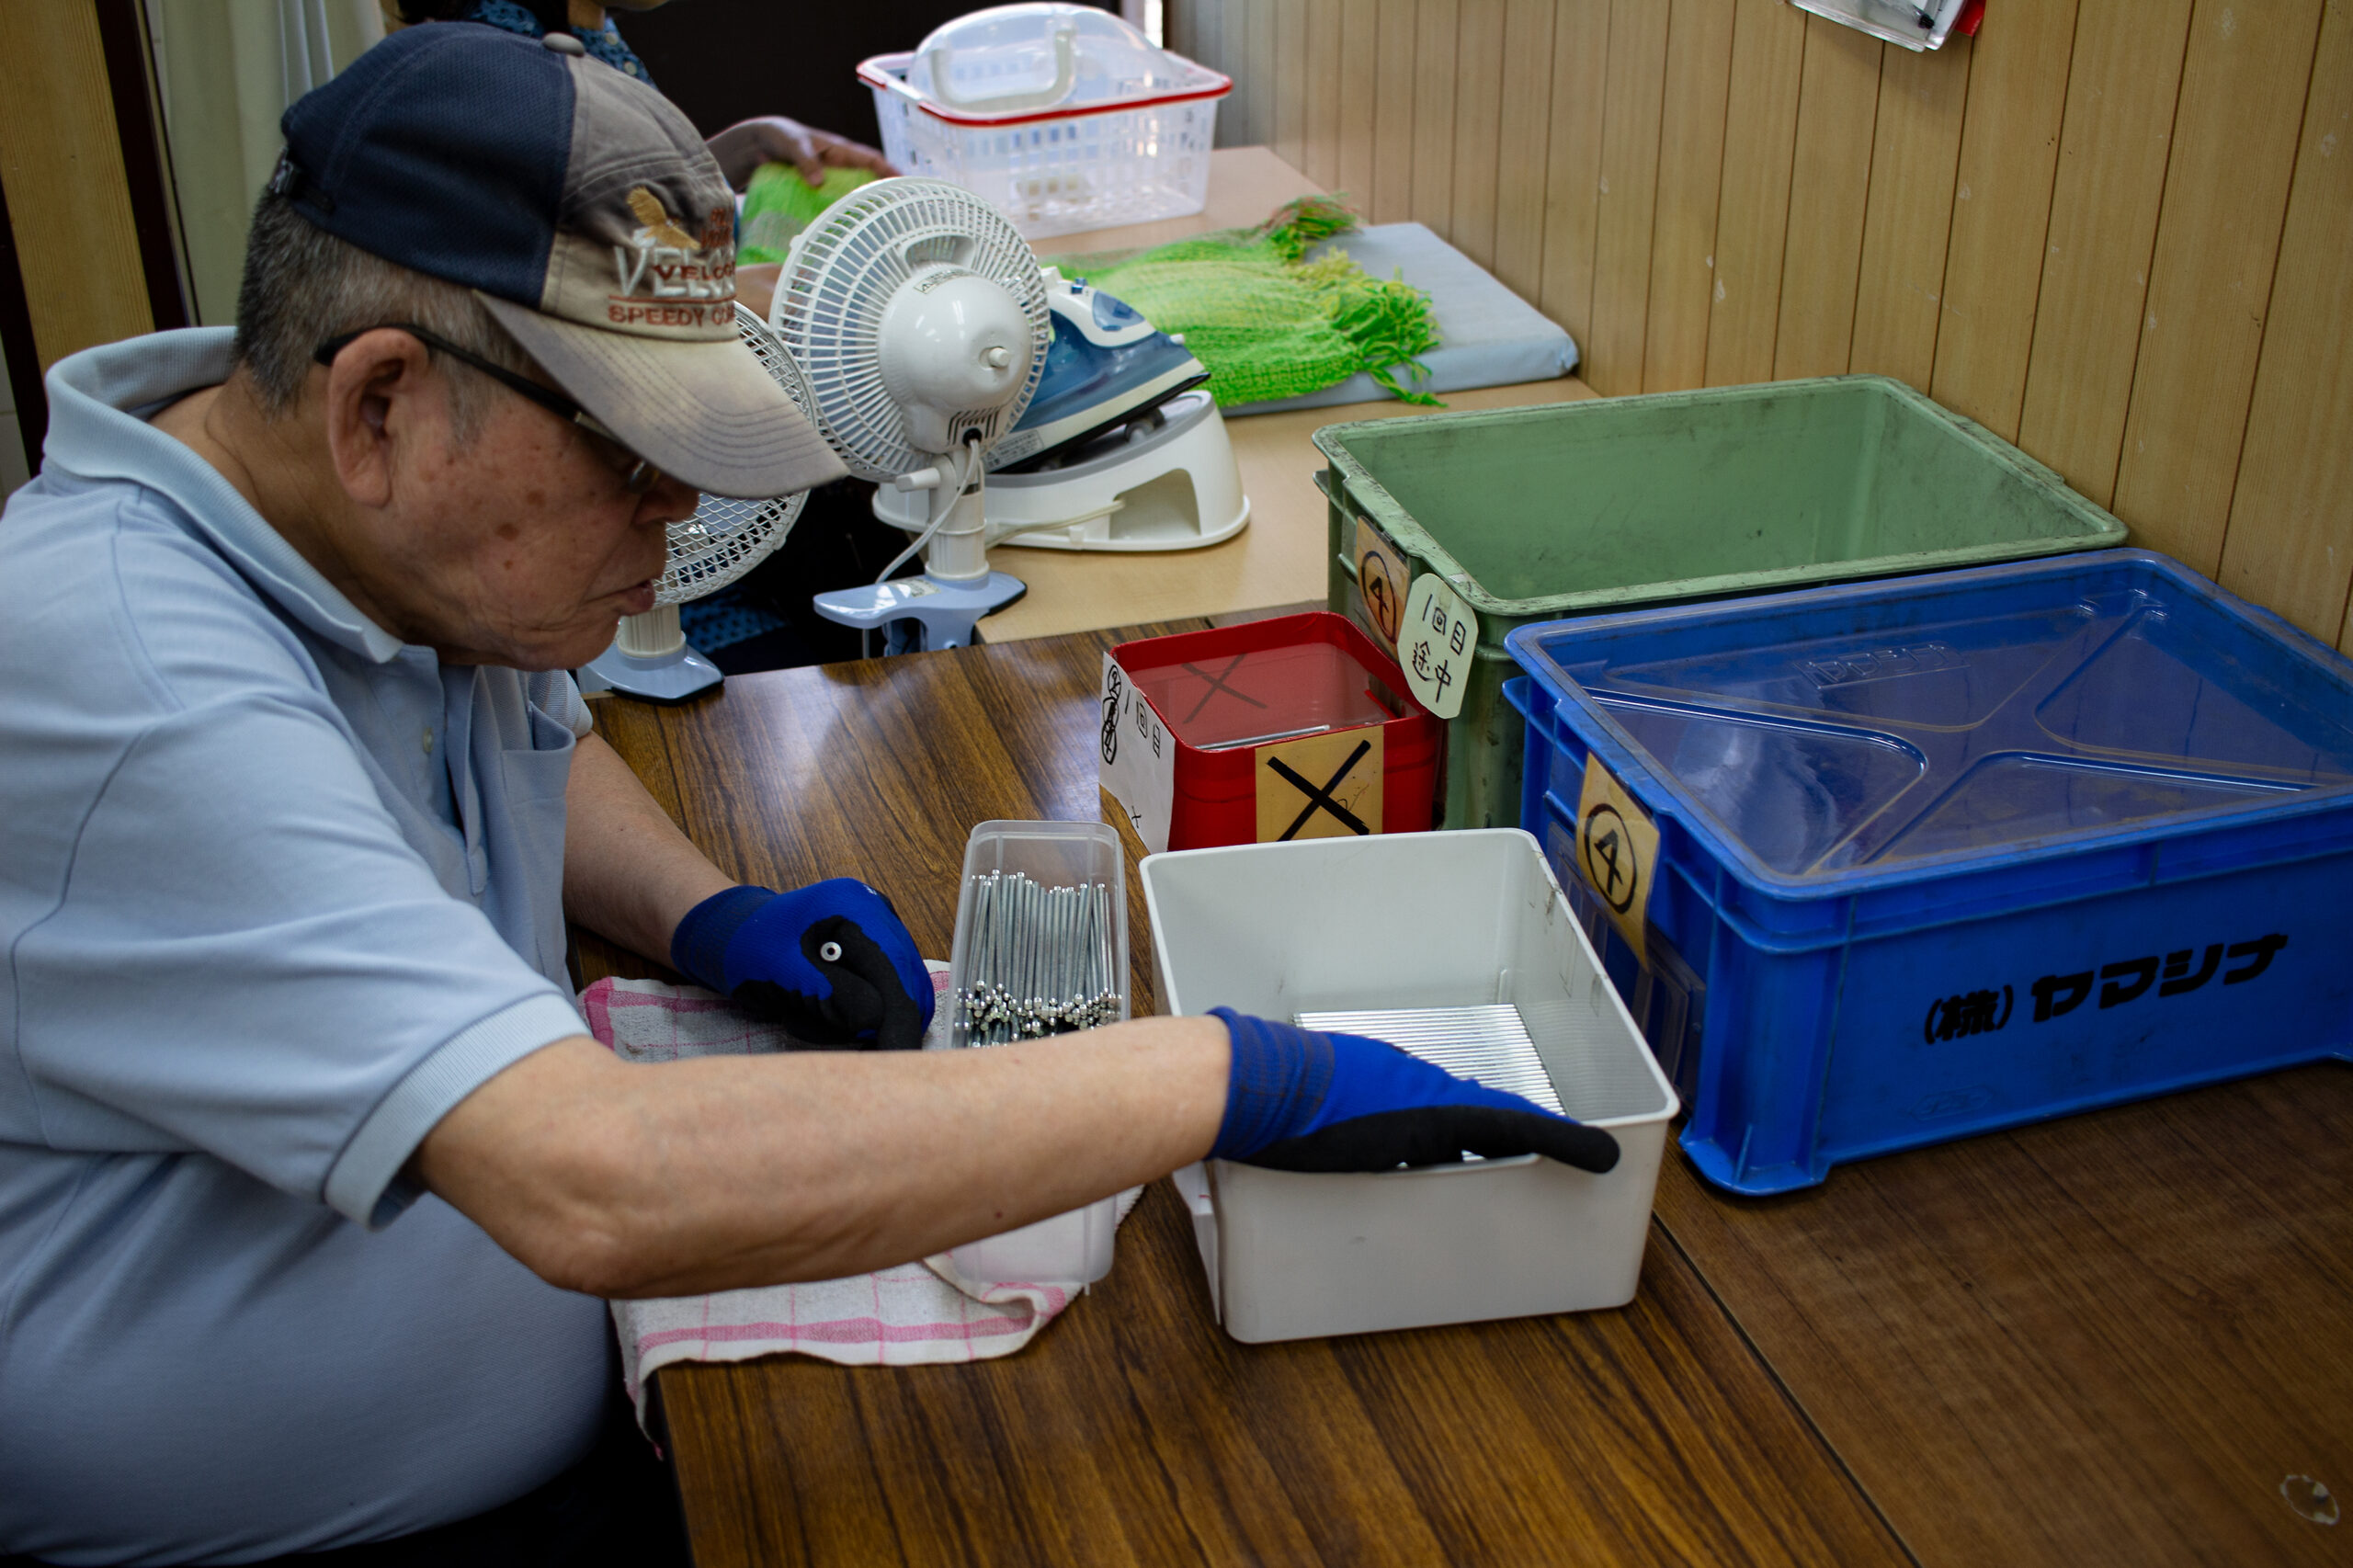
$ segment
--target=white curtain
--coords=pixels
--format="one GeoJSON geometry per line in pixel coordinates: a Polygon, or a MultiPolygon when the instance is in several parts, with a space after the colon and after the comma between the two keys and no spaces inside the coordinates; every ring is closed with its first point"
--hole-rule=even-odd
{"type": "Polygon", "coordinates": [[[198,319],[209,325],[233,323],[247,224],[255,200],[275,167],[280,145],[278,119],[291,102],[330,77],[385,33],[378,0],[146,0],[166,137],[198,319]]]}

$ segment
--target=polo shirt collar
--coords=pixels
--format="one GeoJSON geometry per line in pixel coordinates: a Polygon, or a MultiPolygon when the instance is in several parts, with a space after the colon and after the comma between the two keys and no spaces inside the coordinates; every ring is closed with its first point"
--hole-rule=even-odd
{"type": "Polygon", "coordinates": [[[129,481],[176,501],[198,531],[250,582],[313,634],[382,665],[402,650],[401,641],[369,619],[273,528],[224,477],[193,449],[149,424],[146,415],[179,396],[225,381],[233,368],[233,328],[198,328],[157,333],[82,351],[55,363],[46,377],[50,418],[43,461],[80,479],[129,481]]]}

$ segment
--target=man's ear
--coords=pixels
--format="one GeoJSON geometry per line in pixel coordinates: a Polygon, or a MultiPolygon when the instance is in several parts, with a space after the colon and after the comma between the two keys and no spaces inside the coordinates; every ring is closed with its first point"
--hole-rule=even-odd
{"type": "Polygon", "coordinates": [[[356,504],[369,507],[385,507],[393,497],[402,448],[413,459],[417,442],[435,439],[431,427],[446,422],[445,391],[438,385],[425,346],[406,333],[391,327],[363,333],[344,347],[328,368],[324,399],[326,439],[331,460],[343,488],[356,504]]]}

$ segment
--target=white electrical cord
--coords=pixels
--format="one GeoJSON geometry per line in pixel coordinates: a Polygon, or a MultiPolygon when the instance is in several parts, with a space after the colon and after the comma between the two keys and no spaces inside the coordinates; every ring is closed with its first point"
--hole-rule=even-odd
{"type": "MultiPolygon", "coordinates": [[[[934,487],[934,515],[925,530],[884,568],[875,580],[877,586],[888,582],[900,566],[928,544],[956,507],[967,484],[984,483],[982,444],[976,436],[966,440],[963,449],[967,460],[961,471],[954,476],[952,483],[934,487]]],[[[861,630],[861,658],[871,658],[871,629],[861,630]]]]}
{"type": "Polygon", "coordinates": [[[937,506],[937,513],[922,534],[885,567],[875,581],[876,586],[885,583],[899,567],[926,545],[951,514],[968,485],[984,482],[981,470],[981,442],[975,437],[967,439],[964,449],[968,460],[950,486],[944,484],[936,488],[934,495],[944,498],[945,505],[937,506]]]}

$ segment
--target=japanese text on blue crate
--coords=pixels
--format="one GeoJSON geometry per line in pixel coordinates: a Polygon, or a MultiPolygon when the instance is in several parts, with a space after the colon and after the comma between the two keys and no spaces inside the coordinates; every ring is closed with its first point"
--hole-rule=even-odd
{"type": "MultiPolygon", "coordinates": [[[[2032,1022],[2044,1023],[2074,1011],[2090,998],[2097,983],[2102,1010],[2138,1001],[2154,986],[2159,999],[2197,992],[2213,979],[2226,958],[2238,965],[2220,975],[2224,985],[2243,983],[2263,975],[2290,938],[2277,932],[2245,942],[2207,944],[2194,973],[2191,967],[2200,951],[2194,948],[2120,960],[2074,972],[2043,975],[2029,988],[2034,1006],[2032,1022]]],[[[2005,983],[1998,991],[1984,989],[1939,997],[1930,1003],[1924,1022],[1924,1039],[1928,1044],[1997,1031],[2009,1023],[2016,999],[2012,987],[2005,983]]]]}

